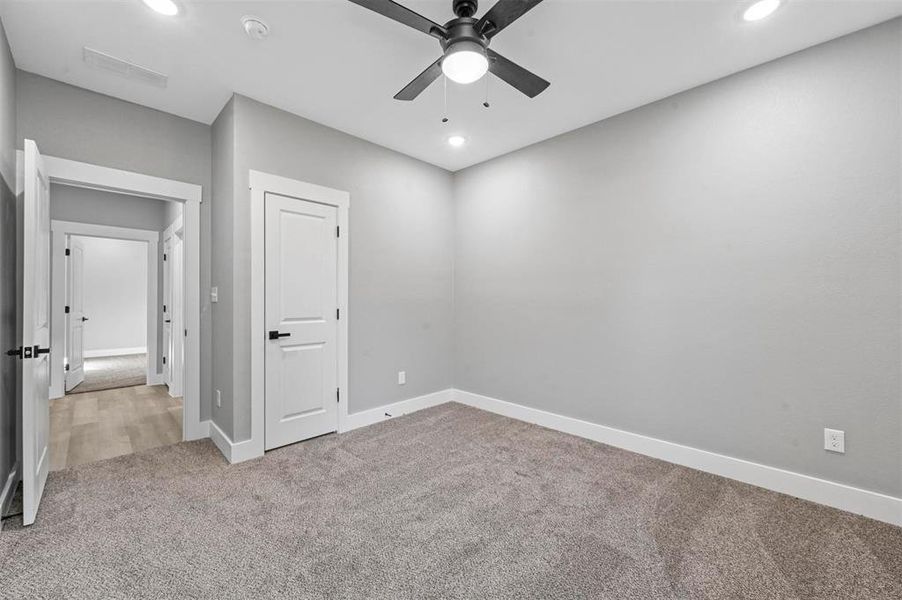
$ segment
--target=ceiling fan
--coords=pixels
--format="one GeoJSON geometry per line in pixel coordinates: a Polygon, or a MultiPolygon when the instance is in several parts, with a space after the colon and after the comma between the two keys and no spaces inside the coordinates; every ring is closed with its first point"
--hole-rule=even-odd
{"type": "Polygon", "coordinates": [[[543,0],[498,0],[487,13],[477,20],[474,16],[478,8],[478,0],[452,0],[452,8],[456,17],[442,26],[391,0],[349,0],[354,3],[436,38],[439,42],[444,54],[433,63],[393,97],[398,100],[412,101],[443,73],[453,81],[464,84],[475,82],[489,71],[527,96],[533,98],[546,89],[550,83],[488,48],[493,37],[543,0]]]}

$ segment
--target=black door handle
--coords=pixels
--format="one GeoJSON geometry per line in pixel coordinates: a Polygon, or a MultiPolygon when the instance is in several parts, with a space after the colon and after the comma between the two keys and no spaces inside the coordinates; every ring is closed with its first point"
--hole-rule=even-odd
{"type": "Polygon", "coordinates": [[[291,333],[285,333],[287,332],[280,333],[279,331],[275,330],[273,331],[269,331],[268,336],[270,340],[276,340],[283,337],[289,337],[291,333]]]}
{"type": "Polygon", "coordinates": [[[34,348],[34,355],[37,356],[43,354],[50,354],[51,350],[49,347],[45,348],[41,348],[39,345],[35,345],[34,348]]]}
{"type": "Polygon", "coordinates": [[[168,319],[163,322],[165,323],[171,323],[171,320],[168,319]]]}
{"type": "Polygon", "coordinates": [[[81,321],[84,322],[89,320],[89,318],[85,317],[81,317],[81,321]]]}

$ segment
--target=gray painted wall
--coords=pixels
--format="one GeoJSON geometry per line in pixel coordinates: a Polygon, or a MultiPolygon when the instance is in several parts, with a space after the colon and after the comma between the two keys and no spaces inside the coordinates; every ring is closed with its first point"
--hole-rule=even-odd
{"type": "MultiPolygon", "coordinates": [[[[0,352],[16,346],[16,211],[15,186],[16,170],[16,140],[15,67],[2,23],[0,23],[0,352]]],[[[0,491],[6,482],[7,478],[17,459],[17,433],[16,362],[0,354],[4,359],[0,364],[0,491]]]]}
{"type": "MultiPolygon", "coordinates": [[[[51,184],[50,197],[51,219],[111,226],[150,230],[162,233],[179,214],[179,203],[146,198],[56,184],[51,184]]],[[[157,328],[157,356],[149,357],[155,364],[155,373],[162,373],[162,363],[163,323],[160,317],[157,328]]],[[[158,247],[158,287],[157,300],[158,306],[162,306],[163,298],[163,247],[161,238],[158,247]]]]}
{"type": "Polygon", "coordinates": [[[457,206],[455,273],[456,387],[548,411],[894,495],[902,495],[902,408],[900,402],[900,209],[902,150],[899,19],[727,78],[457,173],[454,183],[457,206]],[[826,426],[846,430],[846,455],[824,452],[822,429],[826,426]]]}
{"type": "Polygon", "coordinates": [[[212,282],[218,289],[218,302],[212,305],[213,342],[212,347],[212,380],[214,400],[211,404],[213,422],[229,435],[233,436],[233,379],[235,368],[233,346],[234,313],[233,306],[233,241],[235,200],[234,191],[234,160],[235,152],[234,99],[227,103],[214,122],[212,128],[212,172],[213,182],[212,229],[217,233],[212,239],[212,282]],[[215,390],[220,390],[222,401],[221,406],[217,406],[215,399],[215,390]]]}
{"type": "Polygon", "coordinates": [[[350,192],[350,225],[349,411],[356,412],[450,387],[452,383],[452,265],[453,221],[452,176],[449,172],[242,96],[233,97],[235,133],[234,234],[233,290],[234,294],[233,373],[234,430],[228,432],[237,441],[250,436],[250,357],[250,269],[248,169],[254,169],[350,192]],[[407,385],[397,385],[397,371],[407,370],[407,385]]]}
{"type": "Polygon", "coordinates": [[[169,225],[168,216],[168,205],[178,206],[175,202],[146,198],[51,183],[50,198],[51,219],[130,228],[134,228],[162,232],[169,225]]]}
{"type": "Polygon", "coordinates": [[[24,138],[34,139],[43,154],[159,176],[202,185],[204,201],[201,206],[200,273],[201,295],[201,419],[210,418],[212,326],[208,293],[211,273],[211,224],[210,213],[211,183],[211,132],[209,126],[79,88],[19,70],[16,79],[18,113],[17,118],[17,143],[20,149],[24,138]]]}

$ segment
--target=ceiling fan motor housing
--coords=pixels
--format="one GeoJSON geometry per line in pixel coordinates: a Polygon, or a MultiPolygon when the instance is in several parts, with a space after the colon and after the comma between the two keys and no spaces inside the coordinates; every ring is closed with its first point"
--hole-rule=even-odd
{"type": "Polygon", "coordinates": [[[482,47],[483,49],[487,47],[489,42],[488,38],[480,33],[477,28],[477,19],[470,17],[460,17],[450,21],[444,25],[448,32],[448,37],[439,41],[444,51],[451,46],[461,42],[470,42],[475,43],[482,47]]]}

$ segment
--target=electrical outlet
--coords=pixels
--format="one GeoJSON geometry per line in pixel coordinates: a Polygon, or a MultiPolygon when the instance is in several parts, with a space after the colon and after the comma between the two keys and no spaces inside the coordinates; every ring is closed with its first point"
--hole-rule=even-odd
{"type": "Polygon", "coordinates": [[[221,408],[221,391],[217,389],[215,392],[215,400],[217,408],[221,408]]]}
{"type": "Polygon", "coordinates": [[[406,371],[399,371],[398,374],[398,384],[401,385],[405,385],[406,383],[406,371]]]}
{"type": "Polygon", "coordinates": [[[826,428],[824,430],[824,446],[825,450],[838,453],[844,453],[844,431],[826,428]]]}
{"type": "Polygon", "coordinates": [[[211,287],[210,292],[210,299],[212,303],[217,303],[218,301],[218,287],[211,287]]]}

